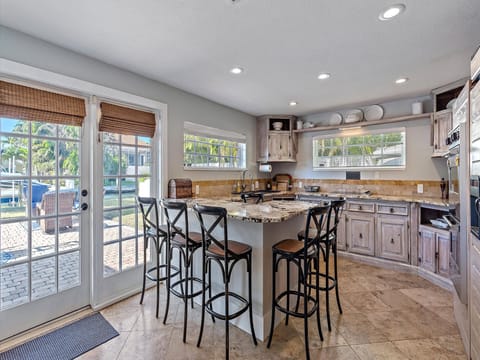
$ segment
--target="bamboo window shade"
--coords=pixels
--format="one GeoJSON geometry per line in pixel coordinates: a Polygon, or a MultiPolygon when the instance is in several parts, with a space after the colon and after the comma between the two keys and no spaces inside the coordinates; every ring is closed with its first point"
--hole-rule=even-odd
{"type": "Polygon", "coordinates": [[[154,137],[156,122],[154,113],[143,111],[104,102],[100,102],[101,115],[99,125],[99,131],[101,131],[127,135],[154,137]]]}
{"type": "Polygon", "coordinates": [[[33,121],[46,122],[66,125],[81,126],[86,115],[86,109],[85,100],[80,98],[65,95],[21,85],[4,81],[0,81],[0,116],[3,117],[33,121]]]}

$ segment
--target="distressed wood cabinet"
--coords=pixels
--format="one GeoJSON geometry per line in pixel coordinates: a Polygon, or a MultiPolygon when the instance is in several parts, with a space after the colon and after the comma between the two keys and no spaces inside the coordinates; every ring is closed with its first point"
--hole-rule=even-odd
{"type": "Polygon", "coordinates": [[[432,157],[440,157],[445,155],[448,151],[448,146],[446,142],[448,136],[448,132],[452,129],[452,113],[451,109],[444,110],[434,113],[433,118],[433,152],[432,157]]]}
{"type": "Polygon", "coordinates": [[[375,252],[374,216],[370,213],[350,212],[346,215],[346,234],[348,250],[349,252],[373,256],[375,252]]]}
{"type": "Polygon", "coordinates": [[[477,239],[471,234],[470,259],[470,312],[471,342],[471,359],[480,359],[480,240],[477,239]]]}
{"type": "Polygon", "coordinates": [[[257,118],[257,161],[262,162],[296,162],[297,144],[297,134],[293,133],[294,125],[297,118],[295,116],[285,115],[265,115],[257,118]],[[277,130],[274,125],[276,123],[281,123],[281,128],[277,130]]]}
{"type": "Polygon", "coordinates": [[[346,238],[346,230],[345,211],[340,218],[337,228],[337,249],[340,250],[344,251],[347,249],[346,238]]]}
{"type": "Polygon", "coordinates": [[[376,232],[376,256],[379,257],[391,260],[399,261],[408,263],[409,259],[408,228],[408,217],[404,216],[385,215],[377,215],[376,232]]]}
{"type": "Polygon", "coordinates": [[[442,276],[449,277],[450,238],[450,234],[448,230],[437,229],[430,226],[420,225],[419,228],[419,266],[431,272],[435,272],[442,276]]]}

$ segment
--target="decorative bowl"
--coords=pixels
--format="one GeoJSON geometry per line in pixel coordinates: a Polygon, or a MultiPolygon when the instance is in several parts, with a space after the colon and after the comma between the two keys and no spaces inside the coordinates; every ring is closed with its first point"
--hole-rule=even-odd
{"type": "Polygon", "coordinates": [[[275,131],[276,130],[281,130],[283,126],[283,123],[281,122],[273,122],[272,125],[275,131]]]}

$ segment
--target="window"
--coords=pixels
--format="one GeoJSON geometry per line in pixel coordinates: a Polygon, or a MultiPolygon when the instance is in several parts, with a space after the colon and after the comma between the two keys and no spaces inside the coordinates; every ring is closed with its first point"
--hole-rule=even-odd
{"type": "Polygon", "coordinates": [[[313,138],[313,166],[314,170],[325,169],[377,168],[390,169],[398,169],[405,168],[406,164],[406,137],[405,128],[397,128],[386,130],[368,131],[352,134],[352,133],[333,135],[320,136],[313,138]]]}
{"type": "Polygon", "coordinates": [[[246,168],[246,137],[245,135],[192,123],[184,122],[184,169],[229,169],[236,170],[246,168]]]}

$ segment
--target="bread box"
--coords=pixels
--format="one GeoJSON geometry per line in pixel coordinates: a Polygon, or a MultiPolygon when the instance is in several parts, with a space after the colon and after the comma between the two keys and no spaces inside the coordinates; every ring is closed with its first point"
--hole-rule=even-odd
{"type": "Polygon", "coordinates": [[[170,179],[168,183],[168,197],[176,199],[177,198],[188,198],[192,197],[192,183],[191,179],[170,179]]]}

